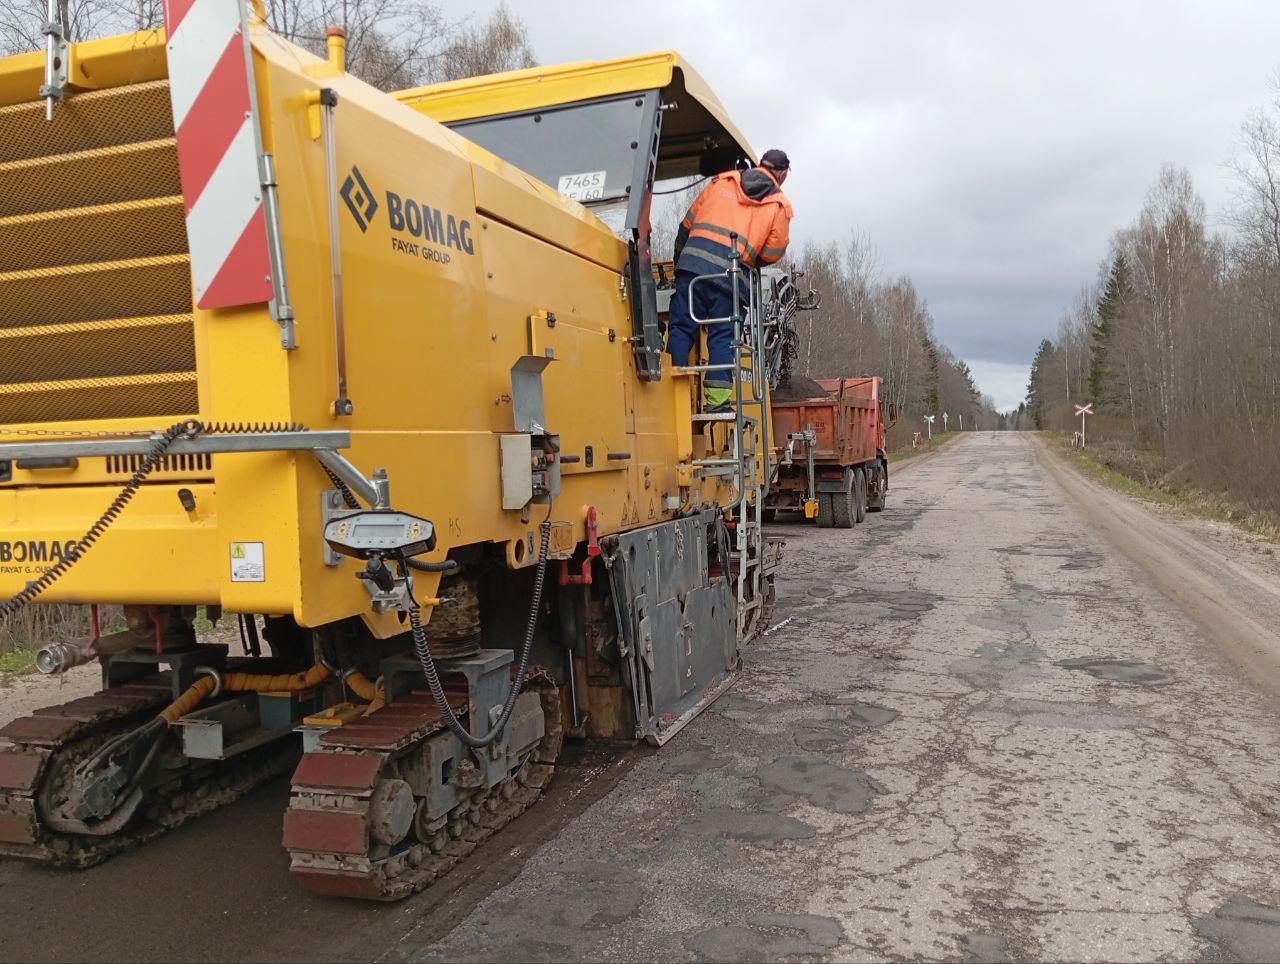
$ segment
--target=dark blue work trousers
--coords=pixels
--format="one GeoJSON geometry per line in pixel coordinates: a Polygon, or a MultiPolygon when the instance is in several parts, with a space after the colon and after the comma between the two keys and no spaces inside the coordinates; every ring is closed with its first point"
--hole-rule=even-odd
{"type": "MultiPolygon", "coordinates": [[[[696,274],[678,270],[675,277],[675,291],[670,306],[668,341],[667,350],[676,366],[689,365],[689,355],[698,342],[698,326],[690,312],[690,286],[696,274]]],[[[693,289],[693,313],[699,318],[728,318],[733,312],[733,299],[728,279],[708,279],[697,284],[693,289]]],[[[734,361],[733,341],[734,329],[732,323],[726,322],[707,326],[709,363],[713,365],[731,365],[734,361]]],[[[721,386],[732,384],[732,371],[708,371],[704,383],[721,386]]]]}

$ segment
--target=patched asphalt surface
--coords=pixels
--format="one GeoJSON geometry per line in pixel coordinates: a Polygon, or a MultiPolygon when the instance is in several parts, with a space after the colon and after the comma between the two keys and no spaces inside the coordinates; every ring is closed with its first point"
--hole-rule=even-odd
{"type": "Polygon", "coordinates": [[[1273,960],[1280,956],[1280,846],[1276,810],[1280,723],[1274,698],[1241,677],[1176,602],[1157,593],[1144,574],[1091,530],[1027,438],[1012,434],[973,434],[896,476],[888,510],[852,532],[785,525],[771,527],[790,538],[773,632],[749,649],[739,684],[660,752],[639,761],[613,789],[531,856],[516,878],[482,901],[438,941],[419,931],[398,944],[396,957],[435,960],[824,960],[828,959],[1073,960],[1273,960]]]}
{"type": "Polygon", "coordinates": [[[974,433],[896,473],[888,509],[851,532],[786,524],[770,528],[789,539],[774,630],[747,650],[737,685],[660,751],[573,747],[540,804],[484,845],[467,868],[410,901],[376,906],[304,895],[289,880],[278,834],[288,790],[284,780],[104,866],[76,874],[0,862],[0,959],[568,960],[1274,960],[1280,957],[1279,708],[1264,637],[1280,594],[1274,566],[1236,570],[1215,604],[1242,608],[1235,656],[1230,619],[1172,591],[1179,563],[1204,580],[1251,563],[1232,550],[1228,560],[1180,529],[1155,575],[1113,545],[1131,519],[1151,541],[1174,525],[1113,494],[1089,490],[1092,508],[1107,502],[1107,529],[1094,527],[1043,452],[1023,435],[974,433]]]}

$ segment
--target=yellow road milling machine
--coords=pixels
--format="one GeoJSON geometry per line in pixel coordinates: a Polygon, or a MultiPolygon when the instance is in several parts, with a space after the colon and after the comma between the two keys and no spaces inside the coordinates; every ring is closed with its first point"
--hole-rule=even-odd
{"type": "Polygon", "coordinates": [[[0,854],[67,867],[89,866],[226,802],[294,766],[283,836],[298,883],[321,893],[390,900],[421,890],[535,801],[552,774],[565,734],[664,743],[722,692],[739,666],[739,647],[767,623],[780,545],[761,535],[760,510],[769,474],[767,305],[756,273],[737,263],[728,274],[750,305],[735,318],[734,412],[701,413],[703,364],[674,368],[663,352],[666,276],[651,265],[649,220],[655,184],[747,164],[755,156],[704,82],[674,53],[529,70],[387,95],[346,74],[339,31],[322,60],[271,33],[259,9],[229,0],[169,0],[165,30],[65,44],[53,10],[47,49],[0,61],[0,617],[29,604],[87,604],[95,616],[90,638],[45,648],[38,660],[47,673],[94,661],[101,667],[102,691],[16,719],[0,729],[0,854]]]}

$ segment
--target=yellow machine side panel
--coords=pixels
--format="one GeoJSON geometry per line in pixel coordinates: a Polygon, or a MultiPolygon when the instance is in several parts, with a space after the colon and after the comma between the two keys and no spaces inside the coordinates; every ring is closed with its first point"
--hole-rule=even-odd
{"type": "MultiPolygon", "coordinates": [[[[255,26],[251,29],[264,146],[275,158],[286,271],[296,316],[297,348],[286,352],[266,306],[191,312],[200,417],[208,422],[293,422],[352,433],[348,457],[367,475],[387,469],[394,506],[436,522],[439,560],[453,547],[492,543],[520,566],[547,506],[531,505],[527,518],[501,508],[499,436],[514,429],[510,367],[525,354],[555,357],[543,374],[547,429],[559,435],[566,462],[553,519],[571,523],[574,542],[585,540],[585,507],[596,506],[602,534],[671,517],[681,494],[675,466],[689,448],[690,378],[639,381],[630,348],[631,307],[621,283],[627,248],[596,216],[422,114],[349,76],[327,74],[322,61],[255,26]],[[348,391],[355,412],[346,418],[333,415],[337,370],[324,139],[317,136],[315,94],[324,86],[336,90],[337,188],[351,184],[338,206],[348,391]]],[[[159,473],[80,565],[44,598],[50,601],[218,603],[233,611],[292,613],[307,626],[369,612],[368,598],[350,562],[324,564],[322,495],[332,484],[308,454],[219,454],[192,479],[159,473]],[[262,577],[235,555],[261,543],[262,577]],[[185,485],[197,499],[194,514],[183,509],[176,491],[185,485]]],[[[0,487],[0,541],[77,539],[114,495],[116,476],[86,462],[80,470],[34,475],[0,487]]],[[[724,485],[697,482],[687,503],[728,496],[724,485]]],[[[0,568],[0,594],[15,591],[33,574],[0,568]]],[[[165,419],[117,419],[112,428],[159,428],[165,419]]],[[[383,636],[402,630],[393,617],[370,622],[383,636]]],[[[139,70],[153,72],[154,44],[140,49],[139,70]]],[[[437,578],[423,573],[418,592],[430,596],[437,578]]]]}
{"type": "Polygon", "coordinates": [[[627,254],[626,247],[602,221],[584,207],[559,195],[556,191],[469,142],[465,142],[476,161],[474,169],[476,206],[481,211],[565,250],[614,270],[620,279],[627,254]]]}

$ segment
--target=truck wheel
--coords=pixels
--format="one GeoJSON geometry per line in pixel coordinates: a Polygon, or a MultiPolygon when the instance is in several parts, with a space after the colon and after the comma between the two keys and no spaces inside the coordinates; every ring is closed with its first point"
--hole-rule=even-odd
{"type": "Polygon", "coordinates": [[[885,506],[887,482],[885,473],[882,467],[877,465],[875,474],[877,482],[876,487],[877,492],[875,496],[868,496],[867,511],[872,512],[879,512],[883,510],[885,506]]]}
{"type": "Polygon", "coordinates": [[[831,528],[834,524],[834,518],[833,495],[826,493],[822,493],[817,496],[818,504],[818,512],[816,521],[819,528],[831,528]]]}
{"type": "Polygon", "coordinates": [[[844,493],[831,495],[833,523],[836,527],[845,529],[852,528],[855,522],[856,514],[857,490],[856,473],[850,472],[844,493]]]}
{"type": "Polygon", "coordinates": [[[868,498],[868,488],[866,475],[861,467],[854,470],[855,478],[854,493],[855,509],[854,522],[863,523],[866,517],[866,509],[868,498]]]}

